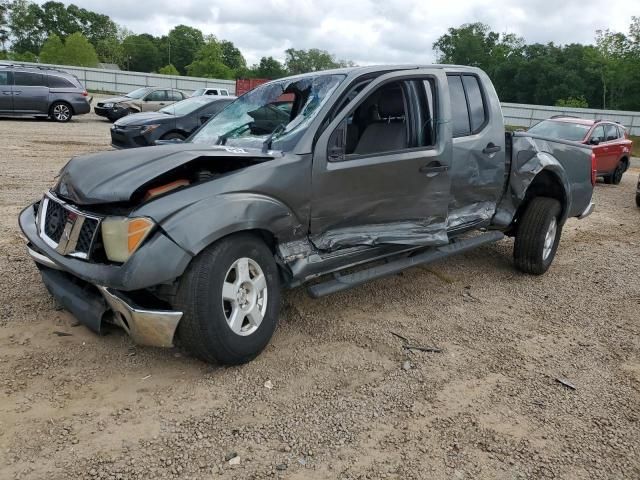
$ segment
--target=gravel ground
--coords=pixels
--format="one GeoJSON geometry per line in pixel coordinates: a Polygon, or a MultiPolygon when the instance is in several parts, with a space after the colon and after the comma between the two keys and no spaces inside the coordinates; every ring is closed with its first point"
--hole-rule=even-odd
{"type": "Polygon", "coordinates": [[[639,169],[633,167],[620,186],[596,185],[597,212],[584,221],[569,220],[553,267],[542,277],[525,276],[513,270],[511,240],[321,300],[310,300],[301,288],[285,294],[280,327],[267,350],[247,366],[224,368],[204,364],[176,351],[135,347],[122,331],[98,338],[55,305],[26,254],[16,221],[19,211],[43,193],[60,167],[73,155],[108,148],[108,123],[90,114],[63,125],[37,120],[0,120],[0,479],[213,479],[284,478],[288,479],[549,478],[640,478],[640,212],[633,199],[639,169]],[[441,354],[405,350],[395,332],[415,344],[441,347],[441,354]],[[557,377],[572,383],[575,391],[557,382],[557,377]]]}

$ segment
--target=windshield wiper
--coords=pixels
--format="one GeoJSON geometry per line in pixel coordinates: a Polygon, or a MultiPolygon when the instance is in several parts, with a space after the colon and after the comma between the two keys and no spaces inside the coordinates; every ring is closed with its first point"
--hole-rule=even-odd
{"type": "Polygon", "coordinates": [[[229,137],[243,128],[247,127],[253,123],[254,122],[250,121],[223,134],[219,136],[215,144],[218,145],[225,145],[226,141],[229,137]]]}
{"type": "Polygon", "coordinates": [[[262,145],[262,153],[266,153],[270,150],[275,136],[285,130],[286,126],[286,123],[282,123],[275,127],[275,128],[264,141],[262,145]]]}

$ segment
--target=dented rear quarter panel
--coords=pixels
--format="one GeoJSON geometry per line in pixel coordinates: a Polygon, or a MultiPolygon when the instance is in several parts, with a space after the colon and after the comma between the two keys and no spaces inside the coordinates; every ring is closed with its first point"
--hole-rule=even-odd
{"type": "Polygon", "coordinates": [[[568,141],[540,137],[526,133],[517,132],[512,135],[512,149],[511,170],[506,190],[498,206],[492,224],[497,227],[508,227],[513,221],[519,207],[525,199],[530,186],[541,172],[547,171],[554,175],[563,188],[566,202],[563,212],[563,223],[567,218],[579,216],[587,207],[591,201],[593,189],[591,182],[591,147],[568,141]]]}

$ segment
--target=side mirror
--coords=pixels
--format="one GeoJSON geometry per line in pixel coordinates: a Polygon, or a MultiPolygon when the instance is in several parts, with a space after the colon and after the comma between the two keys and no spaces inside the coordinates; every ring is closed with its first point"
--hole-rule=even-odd
{"type": "Polygon", "coordinates": [[[599,145],[600,141],[600,139],[595,137],[593,137],[589,140],[589,144],[592,145],[599,145]]]}
{"type": "Polygon", "coordinates": [[[200,116],[200,120],[201,124],[203,124],[207,122],[213,115],[211,114],[204,114],[200,116]]]}
{"type": "Polygon", "coordinates": [[[345,118],[332,133],[329,138],[327,152],[327,157],[328,161],[333,162],[343,161],[345,157],[346,149],[347,125],[347,121],[345,118]]]}

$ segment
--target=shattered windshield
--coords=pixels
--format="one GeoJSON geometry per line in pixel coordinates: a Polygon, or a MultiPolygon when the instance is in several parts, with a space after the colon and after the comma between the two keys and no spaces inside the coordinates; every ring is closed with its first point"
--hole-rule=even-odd
{"type": "Polygon", "coordinates": [[[136,99],[141,99],[144,95],[150,91],[151,90],[147,87],[142,87],[126,94],[125,97],[136,99]]]}
{"type": "Polygon", "coordinates": [[[191,142],[199,143],[261,148],[266,142],[271,149],[271,142],[277,143],[277,148],[285,150],[289,144],[284,141],[297,139],[315,116],[320,108],[344,79],[345,75],[327,74],[285,79],[264,84],[249,92],[232,103],[192,137],[191,142]]]}

